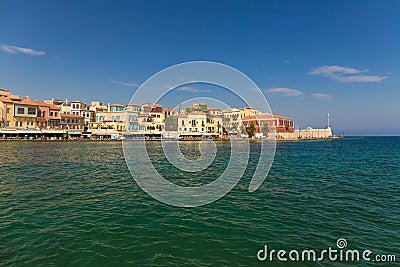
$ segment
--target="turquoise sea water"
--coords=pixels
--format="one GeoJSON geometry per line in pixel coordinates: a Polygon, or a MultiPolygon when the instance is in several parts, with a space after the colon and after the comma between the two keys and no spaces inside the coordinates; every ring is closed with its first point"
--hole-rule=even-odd
{"type": "MultiPolygon", "coordinates": [[[[259,262],[255,254],[266,245],[273,250],[310,249],[321,250],[336,246],[336,239],[346,238],[348,249],[372,250],[374,254],[393,254],[397,256],[397,265],[400,259],[400,137],[357,137],[342,140],[278,143],[276,157],[268,177],[260,188],[251,194],[247,190],[255,164],[256,153],[252,156],[248,170],[237,186],[227,195],[214,203],[194,209],[172,207],[157,201],[142,191],[133,180],[125,163],[120,142],[0,142],[0,266],[120,266],[124,265],[139,266],[267,266],[284,265],[276,260],[272,262],[259,262]]],[[[177,183],[197,185],[207,181],[213,173],[218,174],[227,161],[228,143],[218,143],[218,163],[204,174],[190,175],[170,170],[167,162],[158,156],[152,156],[158,162],[156,167],[177,183]]],[[[349,263],[324,261],[316,263],[291,263],[290,266],[366,266],[367,262],[349,263]]],[[[196,143],[184,143],[186,147],[196,153],[196,143]]],[[[149,148],[155,150],[160,149],[160,144],[154,141],[149,148]]],[[[380,263],[373,266],[395,266],[395,263],[380,263]]],[[[255,152],[260,143],[251,143],[255,152]]]]}

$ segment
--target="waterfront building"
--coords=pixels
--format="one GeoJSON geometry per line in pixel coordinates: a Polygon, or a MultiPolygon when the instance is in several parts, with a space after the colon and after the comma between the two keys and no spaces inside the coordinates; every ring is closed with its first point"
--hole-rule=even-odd
{"type": "Polygon", "coordinates": [[[131,104],[125,107],[125,113],[127,117],[126,117],[124,121],[128,128],[127,130],[132,134],[139,134],[144,135],[146,130],[146,123],[142,121],[143,122],[139,122],[140,118],[139,115],[141,110],[141,106],[137,104],[131,104]]]}
{"type": "Polygon", "coordinates": [[[96,112],[95,121],[90,123],[90,127],[92,135],[99,136],[103,138],[116,138],[121,135],[125,128],[124,121],[124,114],[125,116],[124,110],[125,106],[118,104],[107,104],[107,110],[104,110],[103,105],[97,105],[98,111],[96,112]]]}
{"type": "Polygon", "coordinates": [[[177,114],[176,110],[171,108],[163,108],[164,118],[166,118],[172,116],[176,116],[177,114]]]}
{"type": "Polygon", "coordinates": [[[37,123],[38,128],[43,129],[57,129],[61,128],[61,114],[60,109],[58,106],[40,101],[35,100],[34,103],[38,106],[37,123]]]}
{"type": "MultiPolygon", "coordinates": [[[[312,139],[329,138],[333,137],[332,130],[330,126],[325,127],[327,128],[319,128],[315,129],[311,127],[307,127],[306,129],[300,130],[295,130],[294,132],[294,136],[299,139],[312,139]]],[[[285,135],[281,135],[277,137],[283,138],[287,137],[285,135]]]]}
{"type": "Polygon", "coordinates": [[[101,102],[97,101],[93,101],[89,107],[89,110],[96,112],[95,113],[99,112],[106,111],[108,110],[108,106],[102,104],[101,102]]]}
{"type": "Polygon", "coordinates": [[[164,124],[165,118],[162,105],[156,104],[143,104],[141,107],[141,115],[146,115],[140,118],[145,121],[146,127],[146,134],[161,136],[164,130],[165,126],[164,124]]]}
{"type": "Polygon", "coordinates": [[[278,134],[283,133],[294,133],[294,124],[293,119],[283,116],[266,113],[262,113],[264,114],[259,114],[255,116],[250,116],[242,118],[241,120],[246,128],[253,124],[255,128],[255,137],[257,138],[266,137],[270,133],[278,134]]]}
{"type": "Polygon", "coordinates": [[[10,91],[3,88],[0,88],[0,97],[10,97],[10,93],[11,95],[10,91]]]}
{"type": "Polygon", "coordinates": [[[184,138],[187,137],[194,137],[199,136],[197,137],[203,136],[206,132],[207,134],[207,118],[206,113],[199,111],[195,111],[185,115],[183,114],[178,116],[178,128],[180,136],[184,138]]]}
{"type": "Polygon", "coordinates": [[[18,96],[10,96],[10,97],[0,96],[0,103],[2,112],[2,123],[3,127],[13,129],[24,129],[37,128],[37,124],[36,121],[38,112],[38,108],[36,103],[27,97],[22,99],[18,96]]]}
{"type": "Polygon", "coordinates": [[[70,130],[74,129],[75,130],[83,130],[84,124],[84,117],[79,115],[71,114],[61,114],[61,122],[60,124],[62,129],[70,130]]]}
{"type": "Polygon", "coordinates": [[[95,121],[95,111],[89,109],[89,106],[85,103],[81,101],[71,101],[70,106],[71,104],[71,114],[83,116],[84,118],[84,128],[85,132],[88,130],[90,123],[95,121]]]}
{"type": "Polygon", "coordinates": [[[241,120],[241,110],[237,108],[228,108],[222,111],[223,116],[222,121],[226,132],[230,135],[236,135],[240,133],[241,123],[240,118],[241,120]]]}
{"type": "Polygon", "coordinates": [[[84,127],[84,117],[79,115],[71,114],[61,114],[61,125],[60,123],[61,129],[67,130],[66,131],[70,137],[74,138],[78,138],[82,136],[84,127]]]}
{"type": "Polygon", "coordinates": [[[127,106],[122,105],[118,104],[108,104],[107,106],[103,106],[100,102],[92,102],[91,109],[96,111],[95,122],[90,123],[90,127],[92,136],[102,138],[110,138],[115,139],[119,137],[123,134],[125,130],[129,131],[132,135],[144,134],[146,128],[145,123],[139,123],[139,114],[142,106],[135,104],[131,104],[127,106]]]}
{"type": "Polygon", "coordinates": [[[241,119],[245,117],[254,116],[260,114],[261,114],[261,113],[258,108],[248,107],[242,107],[244,108],[240,108],[240,117],[241,119]]]}
{"type": "Polygon", "coordinates": [[[222,116],[215,115],[217,116],[213,116],[207,117],[206,128],[207,133],[211,134],[215,136],[221,136],[223,135],[222,116]]]}
{"type": "Polygon", "coordinates": [[[13,101],[8,97],[10,96],[9,91],[4,89],[0,89],[0,128],[4,128],[7,126],[9,126],[10,119],[9,118],[10,110],[13,109],[13,101]]]}
{"type": "Polygon", "coordinates": [[[223,115],[222,110],[219,108],[208,108],[207,111],[208,114],[211,114],[209,115],[213,117],[217,116],[221,116],[222,117],[223,115]]]}
{"type": "Polygon", "coordinates": [[[70,111],[72,110],[71,103],[66,101],[67,102],[64,102],[58,105],[60,108],[62,114],[74,114],[70,111]]]}

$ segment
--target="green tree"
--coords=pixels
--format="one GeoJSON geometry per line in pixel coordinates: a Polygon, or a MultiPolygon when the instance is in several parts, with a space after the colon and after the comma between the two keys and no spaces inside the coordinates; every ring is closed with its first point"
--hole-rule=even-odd
{"type": "Polygon", "coordinates": [[[242,123],[240,123],[239,130],[239,134],[247,134],[247,130],[244,124],[242,123]]]}
{"type": "Polygon", "coordinates": [[[247,133],[250,139],[251,138],[255,136],[255,134],[256,130],[253,122],[251,122],[249,126],[246,129],[247,133]]]}

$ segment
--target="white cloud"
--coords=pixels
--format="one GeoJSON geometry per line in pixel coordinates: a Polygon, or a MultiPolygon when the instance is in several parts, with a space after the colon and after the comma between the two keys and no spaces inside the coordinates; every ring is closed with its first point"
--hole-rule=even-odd
{"type": "Polygon", "coordinates": [[[303,95],[305,94],[301,91],[296,89],[286,88],[277,87],[275,88],[270,88],[266,90],[269,93],[278,93],[283,95],[284,96],[294,97],[303,95]]]}
{"type": "Polygon", "coordinates": [[[41,56],[46,55],[46,52],[34,50],[30,48],[19,47],[10,45],[5,45],[7,44],[0,43],[0,50],[1,50],[7,53],[14,54],[18,54],[20,53],[29,55],[34,56],[41,56]]]}
{"type": "Polygon", "coordinates": [[[336,80],[339,80],[337,81],[346,83],[353,82],[359,82],[363,83],[374,82],[378,82],[382,81],[387,78],[389,77],[387,76],[375,76],[359,75],[355,75],[353,76],[341,77],[337,77],[336,80]]]}
{"type": "Polygon", "coordinates": [[[122,82],[114,80],[111,80],[111,82],[116,84],[132,87],[138,87],[138,84],[131,82],[122,82]]]}
{"type": "Polygon", "coordinates": [[[177,88],[178,91],[182,91],[194,93],[199,92],[210,92],[210,90],[208,90],[200,89],[188,86],[182,86],[177,88]]]}
{"type": "Polygon", "coordinates": [[[368,70],[361,71],[350,67],[345,67],[336,65],[333,65],[329,66],[323,66],[316,68],[308,74],[315,75],[320,75],[318,74],[327,75],[338,73],[347,74],[355,74],[363,72],[368,71],[368,70]]]}
{"type": "Polygon", "coordinates": [[[359,70],[354,68],[341,66],[337,65],[332,65],[328,66],[323,66],[315,68],[308,74],[311,75],[321,75],[343,83],[359,82],[363,83],[372,82],[378,82],[382,81],[389,76],[380,76],[372,75],[374,76],[366,75],[358,75],[361,73],[367,72],[370,70],[359,70]]]}
{"type": "Polygon", "coordinates": [[[332,100],[333,96],[329,94],[319,93],[313,93],[312,96],[313,98],[327,101],[332,100]]]}

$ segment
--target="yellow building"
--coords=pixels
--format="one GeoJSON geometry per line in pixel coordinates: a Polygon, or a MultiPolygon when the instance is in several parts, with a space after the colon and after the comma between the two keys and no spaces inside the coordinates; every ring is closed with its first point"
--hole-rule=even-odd
{"type": "Polygon", "coordinates": [[[213,117],[207,118],[206,129],[207,133],[214,134],[221,136],[223,133],[222,120],[222,116],[217,116],[213,117]]]}
{"type": "Polygon", "coordinates": [[[179,115],[178,118],[178,127],[180,135],[201,135],[205,133],[207,133],[207,118],[205,112],[196,111],[186,115],[179,115]]]}
{"type": "Polygon", "coordinates": [[[247,107],[242,107],[244,108],[240,108],[240,119],[244,118],[245,117],[254,116],[260,114],[260,112],[257,108],[247,107]]]}
{"type": "Polygon", "coordinates": [[[222,111],[223,115],[223,125],[226,131],[230,134],[237,134],[240,132],[240,128],[241,124],[240,118],[242,114],[240,109],[236,108],[228,108],[222,111]]]}
{"type": "Polygon", "coordinates": [[[1,115],[2,119],[0,121],[1,125],[6,128],[13,129],[24,129],[37,128],[37,123],[38,107],[36,103],[28,98],[22,99],[18,96],[9,95],[9,97],[4,96],[0,96],[0,109],[2,110],[1,115]]]}
{"type": "Polygon", "coordinates": [[[141,116],[142,122],[145,122],[146,128],[146,134],[150,134],[161,135],[163,132],[165,128],[165,114],[164,114],[162,105],[156,104],[145,104],[141,106],[141,116]]]}
{"type": "Polygon", "coordinates": [[[98,105],[98,112],[96,112],[95,122],[90,122],[90,127],[92,135],[105,136],[122,135],[122,133],[125,129],[124,120],[124,110],[125,106],[118,104],[109,105],[107,106],[107,110],[104,110],[103,105],[98,105]]]}

